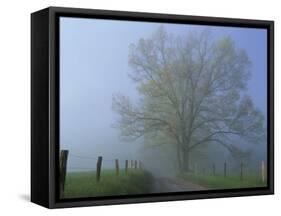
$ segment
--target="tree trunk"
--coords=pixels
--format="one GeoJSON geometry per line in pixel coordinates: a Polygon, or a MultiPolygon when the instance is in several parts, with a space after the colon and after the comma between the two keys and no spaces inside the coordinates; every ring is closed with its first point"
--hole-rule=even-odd
{"type": "Polygon", "coordinates": [[[185,172],[189,172],[190,170],[190,152],[188,151],[183,151],[183,171],[185,172]]]}
{"type": "Polygon", "coordinates": [[[179,171],[182,171],[183,170],[182,163],[182,151],[181,146],[178,142],[177,146],[177,150],[176,148],[177,153],[177,157],[178,167],[179,171]]]}

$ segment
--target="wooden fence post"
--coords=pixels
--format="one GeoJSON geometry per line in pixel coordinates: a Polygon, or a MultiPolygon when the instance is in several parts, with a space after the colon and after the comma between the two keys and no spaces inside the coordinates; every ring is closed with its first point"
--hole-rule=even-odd
{"type": "Polygon", "coordinates": [[[125,172],[127,175],[128,171],[128,160],[126,160],[125,163],[125,172]]]}
{"type": "Polygon", "coordinates": [[[134,166],[133,164],[133,160],[131,160],[131,168],[135,167],[134,166]]]}
{"type": "Polygon", "coordinates": [[[216,167],[215,169],[215,164],[213,164],[213,176],[217,175],[216,174],[216,169],[215,171],[216,167]]]}
{"type": "Polygon", "coordinates": [[[99,156],[97,161],[96,174],[96,178],[97,182],[100,181],[101,172],[102,160],[102,156],[99,156]]]}
{"type": "Polygon", "coordinates": [[[118,159],[115,159],[115,165],[116,171],[116,175],[119,175],[119,163],[118,159]]]}
{"type": "Polygon", "coordinates": [[[261,166],[261,172],[262,182],[265,182],[265,164],[263,160],[262,159],[261,166]]]}
{"type": "Polygon", "coordinates": [[[224,162],[224,177],[226,177],[226,162],[224,162]]]}
{"type": "Polygon", "coordinates": [[[67,163],[68,155],[69,151],[67,150],[61,150],[60,157],[60,178],[59,176],[60,180],[60,188],[61,192],[63,192],[65,187],[65,182],[67,170],[67,163]]]}
{"type": "Polygon", "coordinates": [[[240,180],[243,180],[243,162],[241,162],[240,167],[240,180]]]}
{"type": "Polygon", "coordinates": [[[137,161],[135,159],[135,167],[133,168],[137,169],[137,161]]]}

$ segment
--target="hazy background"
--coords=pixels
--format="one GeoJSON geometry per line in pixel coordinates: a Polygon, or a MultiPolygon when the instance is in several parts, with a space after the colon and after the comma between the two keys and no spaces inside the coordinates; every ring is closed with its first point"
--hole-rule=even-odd
{"type": "MultiPolygon", "coordinates": [[[[80,18],[60,18],[60,148],[70,150],[69,165],[70,170],[80,170],[80,168],[95,168],[97,161],[89,159],[82,159],[76,156],[91,157],[103,156],[105,160],[103,165],[108,168],[113,166],[111,159],[118,158],[122,160],[129,159],[140,159],[146,162],[150,161],[150,169],[162,173],[172,165],[168,161],[165,165],[165,156],[158,151],[154,150],[143,149],[141,140],[134,143],[122,142],[119,138],[119,131],[112,127],[118,116],[112,110],[112,94],[121,93],[137,100],[138,96],[134,83],[129,79],[128,75],[131,70],[128,65],[128,50],[129,44],[138,42],[139,38],[147,38],[162,24],[169,33],[180,35],[190,31],[210,28],[213,39],[230,34],[237,47],[245,49],[252,63],[252,76],[249,82],[248,91],[257,107],[266,115],[266,73],[267,69],[266,54],[266,30],[249,28],[219,27],[210,27],[193,25],[165,24],[141,22],[101,20],[80,18]]],[[[266,144],[251,146],[254,150],[253,163],[261,159],[265,159],[266,144]]],[[[214,157],[218,160],[224,160],[228,157],[228,153],[219,151],[214,157]]],[[[251,147],[241,143],[246,148],[251,147]]]]}

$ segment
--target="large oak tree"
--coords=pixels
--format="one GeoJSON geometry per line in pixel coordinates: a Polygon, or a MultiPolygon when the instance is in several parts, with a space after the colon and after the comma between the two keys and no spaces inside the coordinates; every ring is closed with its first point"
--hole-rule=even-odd
{"type": "Polygon", "coordinates": [[[208,31],[192,32],[184,37],[177,37],[166,32],[161,26],[150,38],[139,40],[137,44],[132,44],[130,48],[129,63],[132,68],[131,78],[136,84],[141,98],[138,103],[133,104],[129,98],[123,95],[116,95],[113,99],[113,107],[120,117],[117,125],[121,132],[122,136],[132,139],[136,139],[144,136],[157,137],[166,137],[176,149],[178,166],[181,171],[190,171],[190,156],[195,148],[218,143],[231,152],[238,151],[234,140],[241,139],[254,143],[265,139],[264,116],[255,106],[247,92],[247,86],[250,76],[250,61],[246,52],[236,48],[230,36],[212,40],[208,31]]]}

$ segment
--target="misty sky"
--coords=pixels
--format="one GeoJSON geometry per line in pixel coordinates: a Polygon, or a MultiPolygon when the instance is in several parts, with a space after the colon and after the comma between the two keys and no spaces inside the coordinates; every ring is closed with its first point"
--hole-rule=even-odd
{"type": "MultiPolygon", "coordinates": [[[[177,35],[185,34],[193,30],[200,30],[207,27],[205,26],[174,24],[166,24],[126,21],[115,21],[80,18],[61,18],[60,19],[60,148],[70,150],[69,167],[85,167],[94,168],[96,161],[85,160],[74,157],[74,155],[90,157],[101,155],[107,160],[116,158],[123,159],[138,159],[138,151],[141,147],[141,142],[131,143],[122,142],[119,138],[119,131],[112,127],[118,117],[112,110],[112,95],[118,93],[128,96],[133,99],[137,97],[136,85],[127,77],[131,69],[128,65],[128,48],[131,43],[137,43],[140,38],[148,38],[161,24],[170,33],[177,35]]],[[[226,27],[210,27],[213,39],[228,35],[234,40],[236,47],[245,49],[252,63],[251,71],[252,75],[248,87],[248,91],[257,107],[266,115],[266,99],[267,43],[266,29],[226,27]]],[[[106,161],[104,166],[113,167],[113,162],[106,161]]]]}

